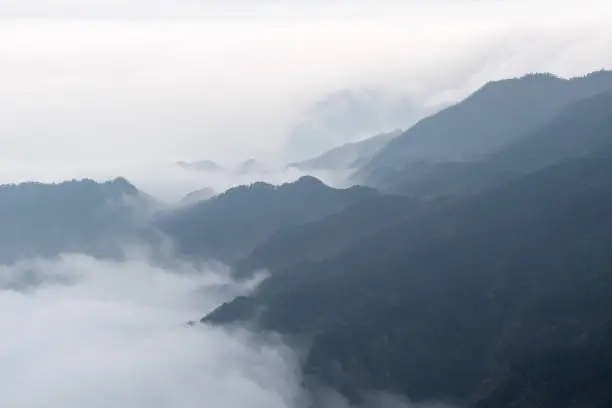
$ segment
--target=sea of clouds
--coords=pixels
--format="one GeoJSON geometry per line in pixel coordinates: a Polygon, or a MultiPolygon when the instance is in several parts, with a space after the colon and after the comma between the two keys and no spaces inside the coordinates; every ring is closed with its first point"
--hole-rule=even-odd
{"type": "MultiPolygon", "coordinates": [[[[196,266],[178,261],[164,262],[162,266],[149,260],[144,252],[131,254],[128,260],[118,261],[97,259],[83,254],[65,254],[52,259],[31,258],[0,267],[0,381],[0,406],[27,408],[191,408],[212,407],[235,408],[304,408],[308,407],[347,408],[351,405],[335,391],[325,389],[312,393],[304,389],[299,367],[301,353],[290,348],[279,335],[255,333],[240,327],[226,328],[197,324],[192,326],[186,323],[200,318],[223,302],[251,291],[260,280],[233,282],[226,267],[211,263],[196,266]]],[[[364,400],[367,407],[410,407],[408,400],[388,395],[372,395],[364,400]]]]}

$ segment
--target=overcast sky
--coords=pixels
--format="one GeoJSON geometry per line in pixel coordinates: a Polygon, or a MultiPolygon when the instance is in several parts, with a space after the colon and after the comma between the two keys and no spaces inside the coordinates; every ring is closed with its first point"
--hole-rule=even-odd
{"type": "MultiPolygon", "coordinates": [[[[336,91],[368,89],[414,98],[418,106],[431,106],[461,98],[488,80],[533,71],[551,71],[566,77],[612,66],[612,30],[607,27],[612,15],[609,1],[481,1],[453,0],[421,1],[359,1],[185,0],[0,0],[0,168],[3,181],[24,178],[48,178],[50,174],[84,176],[90,170],[136,162],[211,159],[228,163],[255,157],[278,161],[289,153],[284,141],[311,104],[336,91]]],[[[320,141],[320,149],[331,147],[320,141]]]]}

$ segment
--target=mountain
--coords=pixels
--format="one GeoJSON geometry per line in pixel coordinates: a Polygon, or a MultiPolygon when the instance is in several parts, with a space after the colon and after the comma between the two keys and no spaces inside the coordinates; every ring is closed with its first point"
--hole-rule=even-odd
{"type": "Polygon", "coordinates": [[[517,139],[500,150],[483,159],[470,162],[451,162],[434,165],[415,165],[405,168],[399,178],[388,178],[384,184],[389,189],[413,196],[434,196],[472,193],[534,171],[560,162],[566,159],[594,155],[601,151],[608,151],[612,146],[612,140],[609,136],[612,131],[612,90],[573,103],[564,109],[549,122],[537,130],[528,133],[517,139]]]}
{"type": "Polygon", "coordinates": [[[389,129],[409,127],[425,114],[426,109],[422,107],[408,95],[393,96],[380,91],[370,90],[342,90],[328,95],[317,101],[307,108],[296,125],[290,130],[285,148],[290,160],[296,162],[319,155],[331,147],[361,140],[389,129]]]}
{"type": "Polygon", "coordinates": [[[153,200],[139,191],[125,179],[119,178],[101,184],[88,179],[70,181],[57,184],[27,183],[0,186],[0,217],[2,224],[0,231],[0,261],[11,262],[23,257],[36,256],[52,256],[61,252],[72,251],[100,254],[116,251],[119,241],[135,238],[149,211],[153,211],[155,204],[153,200]]]}
{"type": "Polygon", "coordinates": [[[251,295],[227,303],[202,320],[210,324],[252,319],[261,328],[275,330],[310,346],[304,365],[305,373],[357,400],[361,391],[382,390],[408,395],[417,402],[436,400],[472,407],[568,407],[603,408],[612,405],[612,282],[612,211],[612,153],[595,157],[565,161],[467,198],[446,201],[427,210],[403,216],[331,256],[296,264],[275,273],[251,295]]]}
{"type": "Polygon", "coordinates": [[[357,169],[365,164],[378,152],[382,149],[394,138],[401,134],[401,130],[377,135],[358,142],[348,143],[330,150],[317,157],[307,160],[290,164],[289,167],[293,167],[303,171],[332,170],[346,170],[357,169]]]}
{"type": "Polygon", "coordinates": [[[205,201],[183,208],[159,214],[156,223],[157,227],[176,240],[179,250],[186,255],[200,257],[210,257],[228,262],[245,256],[270,235],[282,228],[314,221],[340,210],[360,200],[377,195],[376,190],[364,187],[354,187],[347,189],[334,189],[324,184],[316,178],[305,176],[294,182],[276,186],[260,182],[247,186],[236,187],[205,201]]]}
{"type": "Polygon", "coordinates": [[[182,168],[195,171],[210,172],[222,172],[226,170],[223,167],[213,161],[209,160],[202,160],[198,161],[189,162],[181,161],[177,162],[177,165],[182,168]]]}
{"type": "Polygon", "coordinates": [[[422,120],[393,140],[354,175],[355,180],[376,186],[382,185],[390,178],[397,179],[434,164],[477,160],[500,149],[520,137],[535,130],[551,120],[567,106],[580,100],[612,89],[612,71],[600,71],[581,77],[564,79],[548,74],[531,74],[523,77],[490,82],[463,101],[422,120]]]}
{"type": "Polygon", "coordinates": [[[186,205],[190,205],[198,202],[207,200],[215,196],[216,194],[215,190],[209,187],[208,187],[188,193],[181,201],[180,203],[186,205]]]}
{"type": "Polygon", "coordinates": [[[234,265],[236,274],[240,276],[248,276],[261,269],[265,269],[274,272],[302,262],[323,259],[341,251],[362,238],[385,227],[403,217],[415,214],[426,206],[422,202],[402,196],[384,195],[376,195],[356,202],[337,212],[312,222],[280,229],[260,244],[246,257],[237,261],[234,265]]]}

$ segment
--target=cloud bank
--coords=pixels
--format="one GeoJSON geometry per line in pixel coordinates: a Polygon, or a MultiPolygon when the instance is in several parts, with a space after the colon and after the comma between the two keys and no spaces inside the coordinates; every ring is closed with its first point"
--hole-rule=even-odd
{"type": "Polygon", "coordinates": [[[213,271],[210,266],[200,269],[185,265],[169,270],[153,266],[141,257],[122,263],[98,260],[75,253],[52,260],[26,260],[14,265],[0,267],[0,357],[1,407],[76,407],[156,408],[217,406],[222,407],[293,407],[301,397],[296,360],[290,350],[278,342],[264,341],[243,330],[229,331],[207,327],[185,328],[182,323],[197,318],[221,302],[250,288],[233,284],[222,271],[213,271]]]}
{"type": "MultiPolygon", "coordinates": [[[[252,290],[257,281],[238,283],[232,281],[223,266],[209,264],[198,267],[180,262],[171,262],[172,267],[156,266],[136,252],[129,260],[121,262],[102,260],[79,254],[65,254],[53,259],[26,259],[11,265],[0,265],[0,378],[3,390],[0,394],[0,406],[31,408],[108,408],[200,408],[204,406],[231,408],[351,408],[351,404],[336,392],[325,388],[305,390],[302,386],[298,354],[274,334],[254,334],[243,328],[223,329],[203,325],[187,326],[186,322],[197,319],[223,302],[252,290]]],[[[358,408],[409,408],[414,406],[406,398],[384,394],[369,394],[358,408]]],[[[418,408],[444,408],[441,404],[419,404],[418,408]]]]}

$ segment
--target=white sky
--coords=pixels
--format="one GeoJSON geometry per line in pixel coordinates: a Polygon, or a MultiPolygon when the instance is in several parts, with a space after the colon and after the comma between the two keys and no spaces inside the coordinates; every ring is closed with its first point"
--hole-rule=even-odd
{"type": "Polygon", "coordinates": [[[253,156],[276,161],[288,153],[281,149],[288,133],[309,105],[336,90],[367,88],[410,95],[423,105],[457,100],[488,80],[533,71],[550,71],[567,76],[612,66],[612,29],[608,28],[612,6],[603,1],[494,1],[440,0],[432,2],[402,1],[284,1],[246,0],[227,2],[208,0],[0,0],[0,182],[29,178],[85,176],[91,171],[137,163],[200,159],[236,162],[253,156]]]}

